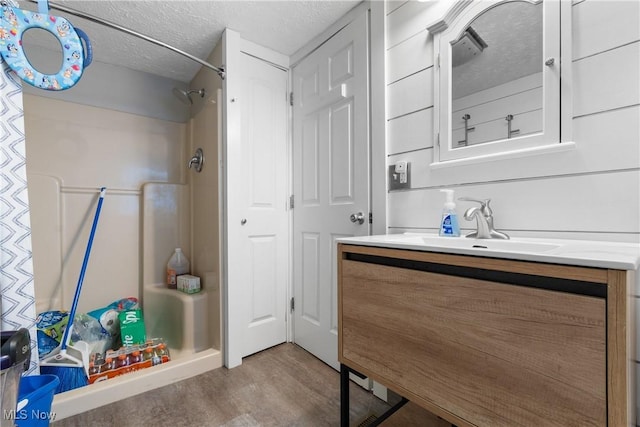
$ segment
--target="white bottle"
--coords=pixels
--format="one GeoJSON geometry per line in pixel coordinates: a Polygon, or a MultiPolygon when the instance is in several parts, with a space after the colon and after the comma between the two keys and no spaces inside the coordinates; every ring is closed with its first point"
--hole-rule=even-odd
{"type": "Polygon", "coordinates": [[[460,236],[460,231],[457,213],[455,208],[454,197],[454,191],[450,189],[444,189],[439,191],[446,193],[446,201],[444,205],[440,226],[439,233],[440,236],[452,237],[456,237],[460,236]]]}
{"type": "Polygon", "coordinates": [[[173,289],[177,289],[177,276],[189,273],[189,262],[185,255],[182,252],[181,248],[176,248],[174,253],[167,264],[167,282],[168,288],[173,289]]]}

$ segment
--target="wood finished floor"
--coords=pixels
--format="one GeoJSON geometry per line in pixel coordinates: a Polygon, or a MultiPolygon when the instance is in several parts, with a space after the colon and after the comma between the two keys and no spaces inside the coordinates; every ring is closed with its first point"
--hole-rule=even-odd
{"type": "MultiPolygon", "coordinates": [[[[339,374],[334,370],[295,344],[283,344],[243,359],[243,365],[233,369],[220,368],[189,379],[53,423],[55,427],[153,426],[158,427],[202,426],[239,427],[268,426],[339,426],[339,374]]],[[[389,405],[351,382],[350,389],[350,418],[352,426],[357,426],[370,415],[378,416],[386,411],[389,405]]],[[[408,405],[381,425],[386,427],[403,426],[441,427],[446,424],[414,405],[408,405]]]]}

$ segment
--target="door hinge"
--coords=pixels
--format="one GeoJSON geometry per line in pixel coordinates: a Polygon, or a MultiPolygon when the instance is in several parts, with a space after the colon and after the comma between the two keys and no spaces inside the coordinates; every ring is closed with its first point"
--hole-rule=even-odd
{"type": "Polygon", "coordinates": [[[373,222],[373,216],[371,211],[369,214],[369,224],[372,224],[373,222]]]}
{"type": "Polygon", "coordinates": [[[440,147],[440,135],[441,134],[437,133],[436,138],[436,146],[439,147],[440,147]]]}
{"type": "Polygon", "coordinates": [[[289,199],[289,208],[292,209],[294,208],[294,195],[291,195],[289,199]]]}
{"type": "Polygon", "coordinates": [[[437,54],[436,60],[436,64],[437,68],[440,68],[440,54],[437,54]]]}
{"type": "Polygon", "coordinates": [[[289,96],[289,100],[290,106],[293,106],[294,104],[294,96],[293,92],[290,92],[289,96]]]}
{"type": "Polygon", "coordinates": [[[290,312],[294,312],[295,308],[295,304],[293,296],[290,301],[290,312]]]}

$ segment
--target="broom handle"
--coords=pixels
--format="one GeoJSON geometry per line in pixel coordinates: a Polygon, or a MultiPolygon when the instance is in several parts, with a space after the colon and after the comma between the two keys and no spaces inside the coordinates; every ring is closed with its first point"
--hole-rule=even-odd
{"type": "Polygon", "coordinates": [[[78,304],[86,270],[88,263],[92,245],[99,218],[102,205],[106,191],[106,187],[102,187],[100,190],[100,194],[98,203],[94,217],[92,226],[84,257],[72,304],[68,322],[64,332],[61,344],[61,350],[66,350],[67,347],[70,340],[72,328],[76,310],[78,304]]]}

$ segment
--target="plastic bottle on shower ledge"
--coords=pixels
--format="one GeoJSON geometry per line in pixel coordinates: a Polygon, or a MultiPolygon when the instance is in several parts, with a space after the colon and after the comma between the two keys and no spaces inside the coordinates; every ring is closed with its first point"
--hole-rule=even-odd
{"type": "Polygon", "coordinates": [[[157,347],[156,351],[157,355],[161,358],[161,363],[165,363],[169,361],[170,361],[170,357],[169,350],[164,343],[161,342],[157,347]]]}
{"type": "Polygon", "coordinates": [[[185,255],[182,252],[181,248],[176,248],[174,252],[167,265],[167,284],[168,288],[173,289],[177,289],[177,276],[189,273],[189,262],[185,255]]]}
{"type": "Polygon", "coordinates": [[[99,367],[100,373],[104,373],[113,369],[114,369],[115,365],[113,358],[109,357],[107,357],[102,365],[99,367]]]}
{"type": "Polygon", "coordinates": [[[152,347],[146,347],[143,352],[143,361],[152,361],[154,357],[154,348],[152,347]]]}
{"type": "Polygon", "coordinates": [[[130,356],[130,365],[134,365],[135,364],[143,361],[143,357],[140,351],[138,350],[136,350],[132,352],[130,356]]]}
{"type": "Polygon", "coordinates": [[[118,368],[126,366],[130,365],[129,364],[129,358],[127,354],[125,353],[120,353],[122,354],[118,354],[118,356],[115,362],[115,367],[118,368]]]}

